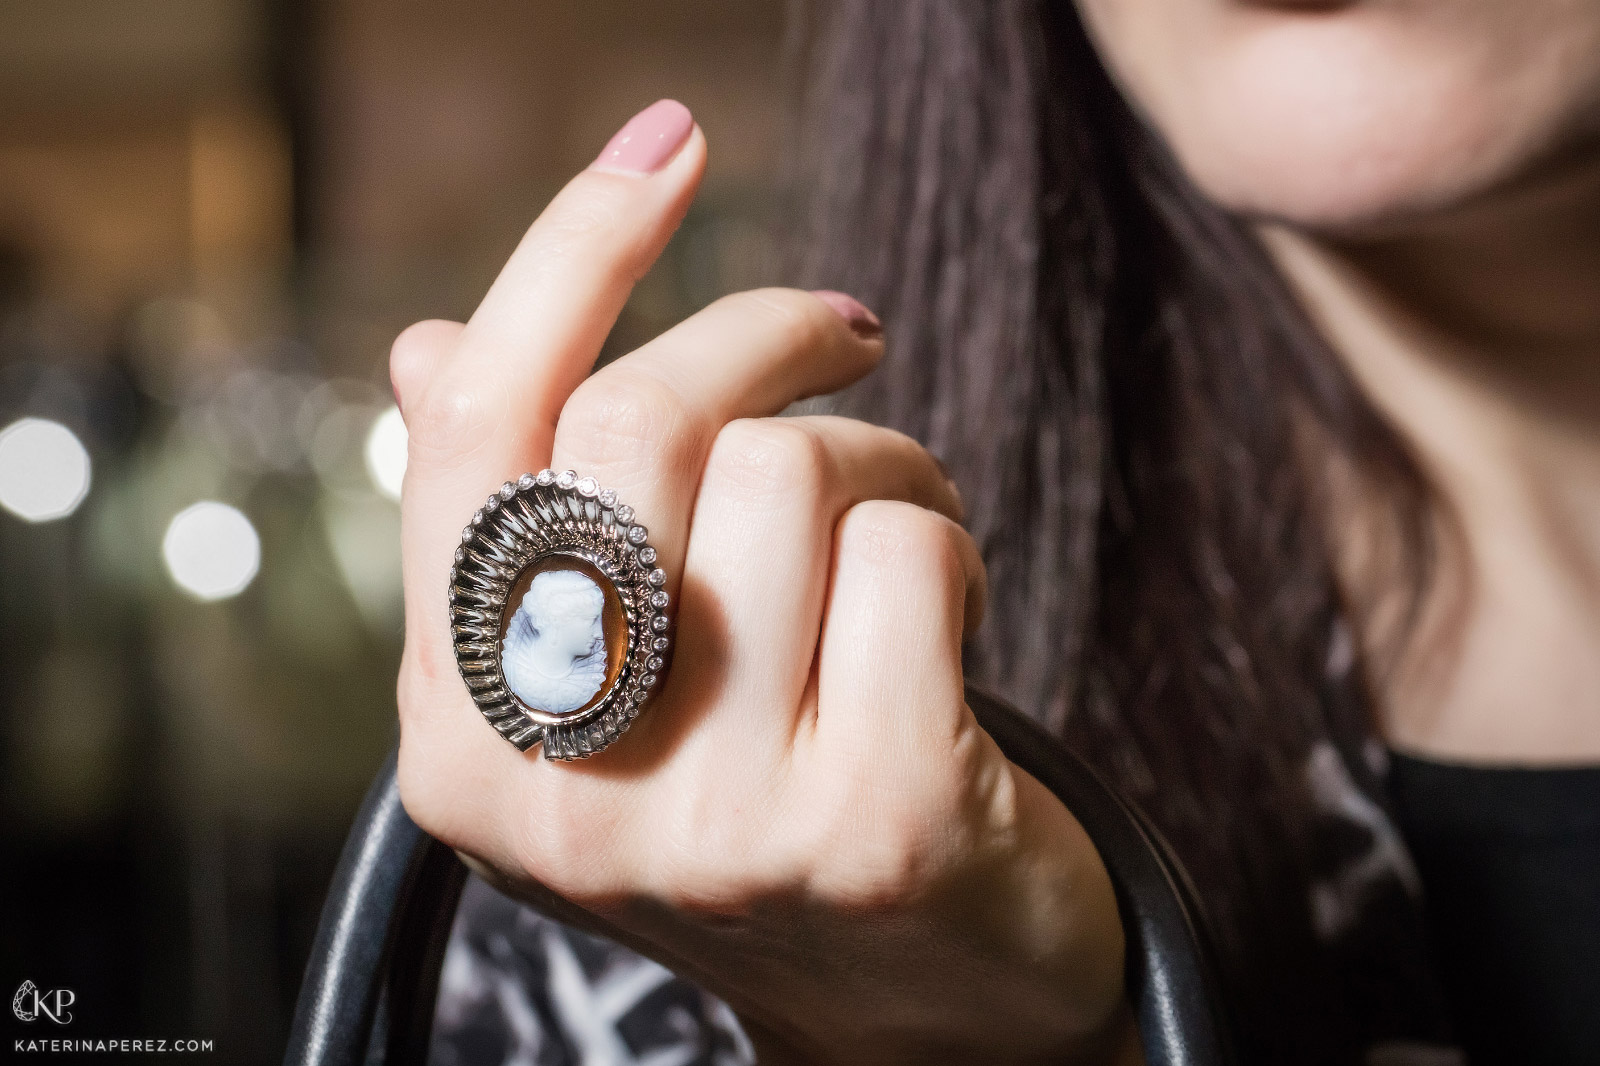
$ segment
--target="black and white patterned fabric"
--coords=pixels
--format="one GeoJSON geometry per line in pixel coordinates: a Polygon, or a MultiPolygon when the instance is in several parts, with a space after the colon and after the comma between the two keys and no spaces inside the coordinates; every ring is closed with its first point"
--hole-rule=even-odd
{"type": "Polygon", "coordinates": [[[655,963],[608,941],[565,927],[503,896],[475,877],[465,889],[444,963],[430,1059],[433,1066],[751,1066],[755,1056],[730,1007],[655,963]]]}

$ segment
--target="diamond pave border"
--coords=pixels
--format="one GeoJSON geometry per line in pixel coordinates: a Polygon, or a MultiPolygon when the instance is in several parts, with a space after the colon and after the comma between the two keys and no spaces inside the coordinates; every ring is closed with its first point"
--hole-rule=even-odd
{"type": "Polygon", "coordinates": [[[647,527],[635,522],[633,510],[590,477],[547,469],[504,484],[474,515],[463,533],[449,577],[449,615],[458,669],[478,709],[502,736],[523,752],[542,742],[545,757],[558,760],[584,759],[604,749],[628,728],[660,680],[671,645],[665,572],[655,565],[657,552],[649,543],[647,527]],[[500,631],[510,589],[523,570],[553,556],[568,556],[590,563],[611,580],[621,601],[627,624],[628,644],[620,675],[596,706],[572,716],[552,716],[525,706],[506,686],[501,667],[500,631]]]}

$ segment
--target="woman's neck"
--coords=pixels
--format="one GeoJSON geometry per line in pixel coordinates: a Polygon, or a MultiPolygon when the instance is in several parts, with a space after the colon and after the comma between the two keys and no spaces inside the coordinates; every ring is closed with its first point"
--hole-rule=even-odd
{"type": "MultiPolygon", "coordinates": [[[[1349,240],[1320,239],[1274,225],[1261,230],[1268,248],[1360,386],[1414,452],[1431,492],[1431,520],[1439,535],[1438,568],[1405,651],[1379,684],[1379,727],[1396,747],[1462,760],[1535,763],[1600,762],[1600,158],[1567,164],[1535,182],[1398,235],[1349,240]]],[[[1352,600],[1372,600],[1374,574],[1341,574],[1352,600]]],[[[1334,537],[1361,537],[1362,524],[1354,521],[1334,537]]],[[[1370,652],[1383,635],[1363,633],[1370,652]]]]}

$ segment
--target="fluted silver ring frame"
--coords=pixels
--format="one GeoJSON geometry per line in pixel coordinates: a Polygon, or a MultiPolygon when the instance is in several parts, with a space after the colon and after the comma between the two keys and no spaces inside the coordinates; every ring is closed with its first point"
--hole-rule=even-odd
{"type": "Polygon", "coordinates": [[[504,484],[473,516],[462,537],[449,578],[450,622],[459,671],[480,712],[498,732],[521,751],[541,743],[547,759],[566,760],[590,757],[616,740],[632,723],[662,678],[671,644],[665,571],[658,567],[645,525],[635,523],[633,510],[590,477],[547,469],[504,484]],[[506,685],[501,666],[503,621],[510,591],[523,571],[548,559],[564,556],[585,562],[599,570],[614,586],[626,621],[627,645],[619,675],[594,705],[568,715],[553,715],[524,704],[506,685]]]}

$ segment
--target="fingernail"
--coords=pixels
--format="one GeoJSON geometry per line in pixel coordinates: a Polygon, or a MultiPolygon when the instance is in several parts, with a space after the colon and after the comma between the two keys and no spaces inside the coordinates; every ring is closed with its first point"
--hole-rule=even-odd
{"type": "Polygon", "coordinates": [[[694,127],[693,117],[684,104],[665,98],[649,106],[629,120],[609,141],[590,169],[633,176],[647,176],[657,172],[673,159],[688,139],[694,127]]]}
{"type": "Polygon", "coordinates": [[[812,294],[819,298],[844,319],[854,333],[863,339],[873,339],[881,336],[883,332],[881,322],[874,313],[854,298],[844,293],[831,290],[813,290],[812,294]]]}

